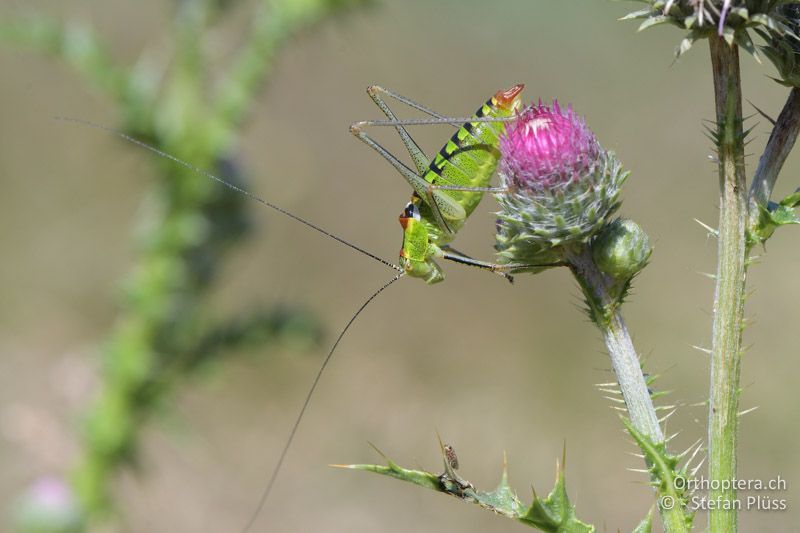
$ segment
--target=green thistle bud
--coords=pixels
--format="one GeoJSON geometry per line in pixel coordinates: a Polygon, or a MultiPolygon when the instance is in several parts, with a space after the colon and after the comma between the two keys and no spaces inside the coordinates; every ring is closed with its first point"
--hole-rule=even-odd
{"type": "Polygon", "coordinates": [[[556,101],[549,107],[540,102],[524,111],[516,122],[509,126],[500,142],[502,157],[499,166],[501,181],[509,192],[496,195],[502,209],[498,214],[498,227],[496,245],[501,260],[513,263],[536,264],[552,263],[561,259],[568,247],[587,243],[607,222],[620,205],[619,194],[627,175],[613,153],[604,150],[584,121],[569,108],[562,110],[556,101]]]}
{"type": "Polygon", "coordinates": [[[628,280],[638,273],[647,263],[652,251],[648,236],[640,226],[630,219],[616,219],[597,235],[591,246],[594,261],[599,269],[617,280],[628,280]]]}

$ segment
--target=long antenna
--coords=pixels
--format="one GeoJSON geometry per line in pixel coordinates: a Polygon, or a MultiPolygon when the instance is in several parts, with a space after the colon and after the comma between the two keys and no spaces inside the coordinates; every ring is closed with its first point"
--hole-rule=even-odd
{"type": "Polygon", "coordinates": [[[383,291],[403,276],[405,272],[401,272],[374,292],[358,309],[342,330],[320,366],[313,382],[306,395],[305,399],[292,427],[278,460],[272,472],[267,485],[261,496],[258,504],[250,519],[242,531],[244,533],[252,527],[269,496],[284,462],[288,451],[295,437],[297,430],[320,380],[334,352],[347,331],[364,309],[383,291]]]}
{"type": "Polygon", "coordinates": [[[174,162],[186,168],[221,184],[231,190],[235,191],[311,228],[316,231],[345,245],[399,272],[404,272],[400,267],[326,230],[321,227],[294,214],[285,209],[262,198],[208,171],[161,150],[118,130],[82,119],[71,117],[56,116],[55,119],[79,124],[101,130],[109,133],[174,162]]]}

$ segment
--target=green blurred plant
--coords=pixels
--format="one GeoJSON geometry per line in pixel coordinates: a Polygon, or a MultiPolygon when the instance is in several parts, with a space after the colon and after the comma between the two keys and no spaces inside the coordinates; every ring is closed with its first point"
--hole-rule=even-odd
{"type": "MultiPolygon", "coordinates": [[[[297,348],[318,342],[321,328],[306,311],[285,307],[254,309],[233,318],[219,317],[204,304],[225,253],[245,235],[249,228],[242,197],[165,160],[156,160],[159,178],[147,195],[137,238],[138,253],[132,273],[125,282],[120,315],[105,344],[101,391],[85,415],[80,458],[70,477],[85,528],[108,519],[115,507],[110,489],[118,469],[134,464],[140,430],[184,377],[228,352],[248,345],[262,348],[278,342],[292,341],[297,348]]],[[[242,180],[233,153],[238,133],[261,86],[270,75],[273,59],[287,41],[299,32],[359,4],[363,0],[276,0],[257,3],[250,28],[222,74],[211,80],[209,30],[236,2],[215,0],[186,0],[175,2],[171,28],[171,53],[156,57],[146,54],[132,67],[118,65],[92,29],[39,16],[0,25],[0,38],[17,45],[32,48],[62,60],[115,102],[123,131],[168,153],[214,171],[238,184],[242,180]]],[[[69,526],[73,532],[76,521],[71,517],[69,526]]]]}

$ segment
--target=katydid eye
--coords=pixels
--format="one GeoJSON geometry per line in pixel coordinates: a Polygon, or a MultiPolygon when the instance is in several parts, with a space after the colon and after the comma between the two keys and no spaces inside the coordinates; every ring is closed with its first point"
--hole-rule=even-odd
{"type": "Polygon", "coordinates": [[[420,215],[418,207],[412,202],[409,202],[406,206],[404,210],[403,216],[406,218],[413,218],[416,220],[420,220],[420,215]]]}

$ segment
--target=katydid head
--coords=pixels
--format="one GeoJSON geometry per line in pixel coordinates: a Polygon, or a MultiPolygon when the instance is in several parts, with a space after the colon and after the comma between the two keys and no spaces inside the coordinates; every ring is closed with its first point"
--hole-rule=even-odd
{"type": "Polygon", "coordinates": [[[524,84],[518,84],[506,90],[499,90],[493,97],[493,99],[498,108],[502,109],[509,112],[513,112],[519,110],[522,106],[522,102],[521,93],[525,87],[524,84]]]}
{"type": "MultiPolygon", "coordinates": [[[[428,230],[421,218],[419,209],[413,198],[407,205],[399,217],[399,221],[403,229],[403,242],[399,259],[400,266],[409,277],[423,278],[428,285],[443,281],[445,276],[439,265],[433,259],[437,248],[430,242],[428,230]]],[[[417,196],[416,201],[421,201],[417,196]]]]}

